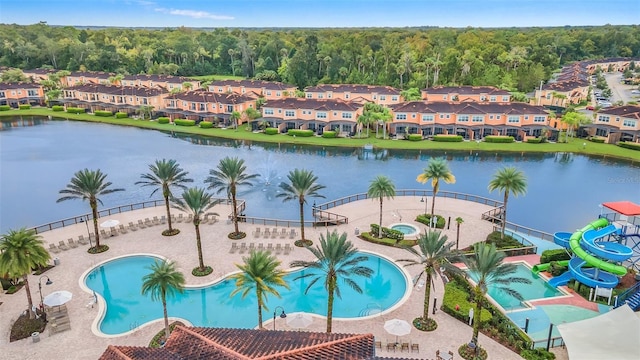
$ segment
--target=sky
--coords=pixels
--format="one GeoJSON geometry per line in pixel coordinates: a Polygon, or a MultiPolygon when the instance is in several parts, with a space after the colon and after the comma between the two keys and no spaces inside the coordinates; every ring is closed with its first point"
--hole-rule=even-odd
{"type": "Polygon", "coordinates": [[[175,0],[0,0],[0,23],[25,25],[45,22],[51,25],[138,27],[221,27],[225,28],[278,27],[408,27],[427,26],[450,27],[530,27],[598,25],[628,25],[640,23],[640,0],[406,0],[175,0]]]}

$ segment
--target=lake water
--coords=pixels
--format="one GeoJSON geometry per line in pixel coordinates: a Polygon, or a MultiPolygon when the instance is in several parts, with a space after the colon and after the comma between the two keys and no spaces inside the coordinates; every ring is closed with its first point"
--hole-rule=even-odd
{"type": "Polygon", "coordinates": [[[431,189],[431,184],[421,185],[415,180],[432,156],[446,156],[457,180],[456,184],[441,184],[441,190],[473,194],[501,200],[502,194],[488,192],[487,185],[496,170],[505,165],[514,165],[524,171],[528,179],[528,191],[525,197],[509,198],[509,221],[549,232],[574,230],[583,226],[597,217],[601,202],[627,200],[640,203],[640,162],[621,161],[570,154],[519,154],[483,153],[475,154],[452,152],[347,149],[273,144],[205,138],[127,127],[69,121],[53,121],[25,118],[25,120],[3,121],[0,135],[0,232],[21,227],[30,227],[89,212],[88,203],[77,200],[56,203],[60,190],[64,188],[76,171],[85,168],[103,170],[113,185],[127,190],[102,197],[104,208],[149,200],[152,189],[134,185],[155,159],[174,158],[195,180],[194,185],[201,186],[210,169],[215,168],[220,159],[226,156],[237,156],[245,160],[249,171],[261,174],[259,183],[250,190],[241,192],[240,197],[247,200],[246,215],[298,220],[297,202],[282,203],[276,196],[279,183],[285,180],[288,172],[295,168],[305,168],[313,171],[327,188],[321,192],[327,199],[309,199],[308,216],[313,200],[319,203],[356,193],[366,192],[371,179],[380,174],[388,175],[399,189],[431,189]]]}

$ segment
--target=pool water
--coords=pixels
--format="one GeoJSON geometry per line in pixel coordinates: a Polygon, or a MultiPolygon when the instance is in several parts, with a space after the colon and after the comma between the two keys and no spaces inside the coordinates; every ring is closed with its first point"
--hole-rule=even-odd
{"type": "MultiPolygon", "coordinates": [[[[151,321],[162,318],[162,306],[160,301],[152,301],[150,297],[141,295],[142,277],[150,272],[147,268],[157,259],[151,256],[131,256],[111,261],[97,267],[89,272],[84,281],[87,286],[103,297],[106,303],[106,312],[98,327],[104,334],[115,335],[124,333],[151,321]]],[[[254,291],[243,300],[240,294],[230,298],[230,294],[235,288],[235,282],[226,279],[205,288],[191,288],[173,298],[166,299],[169,317],[181,317],[196,326],[236,328],[254,328],[257,324],[257,305],[254,291]]],[[[344,283],[340,283],[342,298],[335,297],[333,314],[334,318],[354,318],[367,316],[386,310],[398,303],[407,291],[407,279],[399,267],[391,262],[373,254],[359,253],[366,256],[368,260],[360,264],[370,267],[374,272],[370,278],[353,278],[363,290],[362,294],[357,293],[344,283]]],[[[277,306],[282,306],[287,313],[304,312],[326,315],[327,297],[322,281],[318,281],[305,296],[304,292],[310,279],[292,280],[304,272],[298,270],[285,275],[290,289],[278,288],[281,298],[268,295],[266,304],[269,310],[263,309],[263,322],[272,318],[272,311],[277,306]]]]}
{"type": "Polygon", "coordinates": [[[419,233],[419,228],[418,230],[415,226],[408,224],[395,224],[391,226],[391,229],[397,230],[402,232],[403,234],[408,235],[414,235],[418,233],[419,233]]]}
{"type": "MultiPolygon", "coordinates": [[[[525,265],[521,264],[516,264],[516,271],[511,277],[519,277],[531,280],[531,284],[513,283],[508,286],[517,291],[523,296],[524,300],[530,300],[554,297],[564,295],[561,291],[549,285],[547,281],[537,275],[532,273],[531,269],[525,265]]],[[[527,308],[526,306],[516,299],[505,292],[500,290],[497,287],[491,286],[488,289],[488,295],[492,298],[504,309],[508,311],[527,308]]],[[[469,272],[470,277],[476,282],[478,277],[475,273],[469,272]]]]}

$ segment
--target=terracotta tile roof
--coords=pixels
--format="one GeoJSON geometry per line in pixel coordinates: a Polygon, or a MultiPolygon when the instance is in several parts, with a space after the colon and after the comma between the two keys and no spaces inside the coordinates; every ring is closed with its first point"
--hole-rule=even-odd
{"type": "Polygon", "coordinates": [[[199,80],[179,76],[161,75],[139,74],[137,75],[127,75],[123,77],[123,80],[131,81],[132,80],[148,81],[152,81],[172,83],[176,83],[181,84],[185,82],[193,83],[199,81],[199,80]]]}
{"type": "Polygon", "coordinates": [[[636,105],[624,105],[626,106],[621,106],[609,108],[601,109],[597,114],[602,114],[613,115],[627,118],[640,120],[640,106],[636,105]]]}
{"type": "Polygon", "coordinates": [[[72,77],[90,77],[102,79],[107,79],[110,77],[115,75],[114,73],[98,72],[85,71],[85,72],[78,71],[74,71],[69,75],[72,77]]]}
{"type": "Polygon", "coordinates": [[[237,104],[256,100],[254,98],[233,93],[218,93],[200,90],[192,91],[170,95],[165,99],[174,99],[186,101],[197,102],[222,103],[223,104],[237,104]]]}
{"type": "Polygon", "coordinates": [[[214,81],[209,85],[213,87],[218,86],[222,86],[224,87],[229,86],[236,87],[255,88],[273,90],[280,90],[284,91],[289,90],[297,87],[294,85],[278,82],[267,81],[257,80],[217,80],[219,81],[214,81]]]}
{"type": "Polygon", "coordinates": [[[519,102],[511,103],[456,103],[442,102],[414,101],[413,102],[403,103],[391,106],[393,112],[398,113],[406,112],[409,113],[413,112],[422,113],[443,113],[472,114],[537,114],[546,115],[547,113],[542,106],[537,106],[519,102]]]}
{"type": "Polygon", "coordinates": [[[372,360],[383,359],[375,356],[374,338],[372,334],[350,334],[322,333],[291,331],[271,331],[243,329],[189,327],[177,326],[162,349],[151,349],[140,347],[118,346],[109,346],[101,356],[100,360],[127,360],[150,359],[168,360],[179,359],[260,360],[278,360],[282,359],[297,360],[335,359],[350,360],[372,360]]]}
{"type": "Polygon", "coordinates": [[[163,89],[132,86],[119,86],[99,84],[83,84],[69,87],[64,89],[66,91],[73,91],[117,95],[137,96],[146,97],[155,96],[167,93],[169,92],[163,89]]]}
{"type": "Polygon", "coordinates": [[[36,83],[27,83],[19,82],[17,83],[0,83],[0,90],[22,89],[37,89],[42,87],[43,86],[36,83]]]}
{"type": "Polygon", "coordinates": [[[375,93],[381,95],[397,95],[401,94],[399,90],[389,86],[364,85],[360,84],[320,84],[316,86],[305,87],[305,92],[348,92],[352,94],[373,94],[375,93]]]}
{"type": "Polygon", "coordinates": [[[61,70],[37,68],[39,69],[37,69],[23,70],[23,73],[28,74],[39,74],[46,75],[53,74],[61,70]]]}
{"type": "Polygon", "coordinates": [[[428,94],[452,94],[469,95],[476,94],[507,95],[511,95],[508,91],[500,89],[490,86],[459,86],[455,87],[441,86],[435,86],[437,87],[422,89],[422,91],[428,94]]]}
{"type": "Polygon", "coordinates": [[[364,105],[360,103],[352,103],[337,99],[318,99],[296,98],[284,98],[286,99],[268,100],[263,106],[263,108],[300,109],[332,110],[341,111],[355,111],[364,105]]]}
{"type": "Polygon", "coordinates": [[[571,91],[577,88],[584,87],[588,87],[590,83],[586,80],[581,80],[578,79],[574,80],[560,81],[556,82],[547,84],[543,86],[543,90],[550,90],[555,91],[566,92],[571,91]]]}

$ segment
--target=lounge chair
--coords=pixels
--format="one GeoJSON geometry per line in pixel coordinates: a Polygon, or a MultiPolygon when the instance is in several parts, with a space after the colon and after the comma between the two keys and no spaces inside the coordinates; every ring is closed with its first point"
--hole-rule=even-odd
{"type": "Polygon", "coordinates": [[[255,250],[255,242],[254,244],[253,242],[249,244],[248,250],[251,252],[251,251],[255,250]]]}
{"type": "Polygon", "coordinates": [[[264,250],[264,244],[262,243],[258,243],[257,250],[262,251],[264,250]]]}
{"type": "Polygon", "coordinates": [[[69,247],[71,248],[75,248],[79,245],[72,239],[74,238],[69,238],[67,241],[69,247]]]}
{"type": "Polygon", "coordinates": [[[152,222],[149,218],[145,218],[144,223],[144,224],[146,227],[150,227],[154,225],[152,222]]]}
{"type": "Polygon", "coordinates": [[[292,250],[293,252],[293,247],[291,247],[291,245],[287,243],[287,244],[284,245],[284,255],[288,255],[292,250]]]}
{"type": "Polygon", "coordinates": [[[189,214],[186,218],[184,222],[186,223],[190,223],[193,222],[193,214],[189,214]]]}
{"type": "Polygon", "coordinates": [[[270,234],[271,236],[269,229],[265,229],[264,234],[263,232],[263,237],[266,238],[270,238],[270,234]]]}
{"type": "Polygon", "coordinates": [[[382,349],[382,341],[376,340],[375,341],[375,347],[378,349],[382,349]]]}
{"type": "Polygon", "coordinates": [[[89,235],[89,239],[91,240],[95,240],[96,237],[94,233],[92,231],[89,235]]]}
{"type": "Polygon", "coordinates": [[[419,344],[415,343],[412,343],[411,346],[411,352],[415,352],[414,351],[419,353],[419,344]]]}
{"type": "Polygon", "coordinates": [[[274,252],[273,244],[272,243],[268,243],[266,250],[270,252],[274,252]]]}
{"type": "Polygon", "coordinates": [[[146,227],[142,220],[138,220],[138,228],[142,229],[146,228],[146,227]]]}
{"type": "Polygon", "coordinates": [[[185,218],[182,213],[180,213],[177,218],[176,221],[176,222],[180,223],[184,221],[185,219],[185,218]]]}
{"type": "Polygon", "coordinates": [[[137,231],[137,227],[133,222],[129,222],[128,226],[129,230],[133,231],[137,231]]]}
{"type": "Polygon", "coordinates": [[[271,238],[277,238],[278,234],[278,230],[277,228],[273,228],[271,234],[271,238]]]}
{"type": "Polygon", "coordinates": [[[280,238],[286,238],[287,234],[287,230],[286,228],[282,228],[280,234],[280,238]]]}
{"type": "Polygon", "coordinates": [[[161,216],[160,220],[160,224],[165,224],[167,222],[167,218],[164,214],[163,216],[161,216]]]}
{"type": "Polygon", "coordinates": [[[48,251],[55,253],[59,253],[60,251],[55,244],[51,243],[50,242],[48,251]]]}
{"type": "Polygon", "coordinates": [[[64,241],[59,241],[58,249],[59,248],[61,250],[68,250],[69,248],[65,243],[64,241]]]}
{"type": "Polygon", "coordinates": [[[128,232],[124,225],[122,224],[120,224],[118,230],[120,234],[126,234],[128,232]]]}
{"type": "Polygon", "coordinates": [[[176,223],[177,221],[177,220],[174,214],[171,214],[170,217],[172,223],[176,223]]]}
{"type": "Polygon", "coordinates": [[[409,343],[407,342],[403,342],[401,345],[401,352],[405,352],[403,351],[407,350],[405,351],[410,352],[409,343]]]}
{"type": "Polygon", "coordinates": [[[260,237],[261,233],[261,229],[260,227],[256,227],[256,229],[252,232],[254,233],[252,233],[254,237],[260,237]]]}
{"type": "Polygon", "coordinates": [[[154,216],[152,220],[152,223],[155,225],[159,225],[160,223],[160,221],[158,217],[156,216],[154,216]]]}
{"type": "Polygon", "coordinates": [[[101,229],[100,231],[100,235],[104,237],[107,237],[108,235],[104,229],[101,229]]]}
{"type": "Polygon", "coordinates": [[[289,238],[291,239],[295,238],[297,234],[296,233],[295,229],[291,229],[289,234],[289,238]]]}
{"type": "Polygon", "coordinates": [[[110,236],[117,236],[118,234],[118,232],[116,228],[115,227],[111,227],[110,230],[110,236]]]}
{"type": "Polygon", "coordinates": [[[80,235],[78,238],[78,243],[82,245],[87,245],[88,243],[87,239],[85,239],[83,235],[80,235]]]}
{"type": "Polygon", "coordinates": [[[277,245],[276,243],[275,249],[275,253],[278,254],[282,253],[283,249],[281,244],[279,242],[277,245]]]}
{"type": "Polygon", "coordinates": [[[241,244],[239,249],[239,253],[245,253],[243,252],[247,251],[247,247],[245,242],[244,242],[242,243],[241,244]]]}
{"type": "Polygon", "coordinates": [[[387,342],[386,349],[387,347],[387,351],[391,351],[395,352],[396,350],[396,344],[392,342],[387,342]]]}
{"type": "Polygon", "coordinates": [[[235,241],[233,244],[232,242],[231,249],[230,248],[229,253],[234,253],[238,250],[239,250],[238,244],[235,241]]]}

